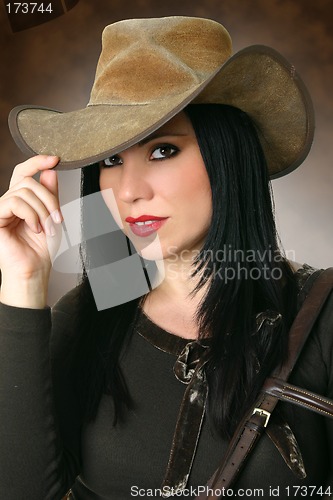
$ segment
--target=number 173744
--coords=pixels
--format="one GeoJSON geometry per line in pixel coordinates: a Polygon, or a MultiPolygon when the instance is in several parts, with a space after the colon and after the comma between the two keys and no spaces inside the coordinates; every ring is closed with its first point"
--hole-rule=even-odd
{"type": "Polygon", "coordinates": [[[24,3],[13,2],[11,3],[5,4],[9,14],[17,14],[21,13],[22,14],[45,13],[52,13],[53,11],[52,7],[52,3],[33,3],[35,2],[24,3]]]}

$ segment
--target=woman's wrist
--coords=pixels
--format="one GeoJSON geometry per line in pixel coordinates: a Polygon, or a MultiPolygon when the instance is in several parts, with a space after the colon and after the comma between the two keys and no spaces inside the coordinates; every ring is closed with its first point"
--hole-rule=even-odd
{"type": "Polygon", "coordinates": [[[2,281],[0,295],[0,302],[10,306],[35,309],[43,309],[47,304],[48,282],[48,275],[46,275],[41,271],[30,277],[7,276],[2,275],[2,281]]]}

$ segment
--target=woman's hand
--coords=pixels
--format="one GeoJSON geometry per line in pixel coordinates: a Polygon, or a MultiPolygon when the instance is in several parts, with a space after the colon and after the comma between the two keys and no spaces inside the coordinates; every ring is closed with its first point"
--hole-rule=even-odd
{"type": "Polygon", "coordinates": [[[0,199],[0,265],[2,276],[1,301],[7,304],[21,307],[40,308],[45,306],[46,302],[49,274],[51,266],[50,252],[59,244],[59,225],[62,220],[59,203],[57,175],[56,171],[51,170],[59,161],[58,157],[38,155],[16,166],[13,172],[8,190],[0,199]],[[32,177],[40,171],[39,183],[32,177]]]}

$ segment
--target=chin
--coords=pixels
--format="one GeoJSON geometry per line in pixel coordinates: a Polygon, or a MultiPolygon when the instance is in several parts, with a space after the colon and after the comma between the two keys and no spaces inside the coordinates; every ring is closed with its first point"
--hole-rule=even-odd
{"type": "Polygon", "coordinates": [[[144,238],[134,237],[136,236],[131,235],[130,240],[134,247],[136,251],[140,256],[146,260],[153,261],[162,261],[165,257],[165,253],[160,242],[159,236],[155,234],[155,235],[144,238]]]}

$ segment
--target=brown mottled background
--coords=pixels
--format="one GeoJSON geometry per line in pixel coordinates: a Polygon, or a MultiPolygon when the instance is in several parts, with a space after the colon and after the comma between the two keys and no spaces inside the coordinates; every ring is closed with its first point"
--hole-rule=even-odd
{"type": "MultiPolygon", "coordinates": [[[[106,24],[129,17],[154,17],[172,15],[187,15],[209,17],[221,22],[227,27],[233,38],[235,50],[257,43],[271,45],[292,61],[303,78],[312,95],[316,112],[317,128],[314,145],[310,154],[303,166],[288,176],[273,182],[276,204],[277,219],[283,244],[287,252],[293,252],[296,260],[321,267],[332,265],[333,172],[332,165],[333,139],[333,94],[332,90],[333,74],[333,0],[168,0],[164,2],[157,0],[81,0],[74,8],[64,15],[43,25],[12,34],[4,7],[0,4],[1,84],[0,121],[1,154],[0,165],[0,189],[2,194],[7,187],[13,166],[24,158],[13,142],[7,128],[7,116],[10,109],[19,104],[36,104],[66,111],[86,106],[100,49],[101,31],[106,24]]],[[[53,272],[50,288],[50,304],[76,281],[74,276],[53,272]]],[[[78,192],[78,177],[75,173],[61,173],[61,196],[63,202],[74,199],[78,192]]]]}

